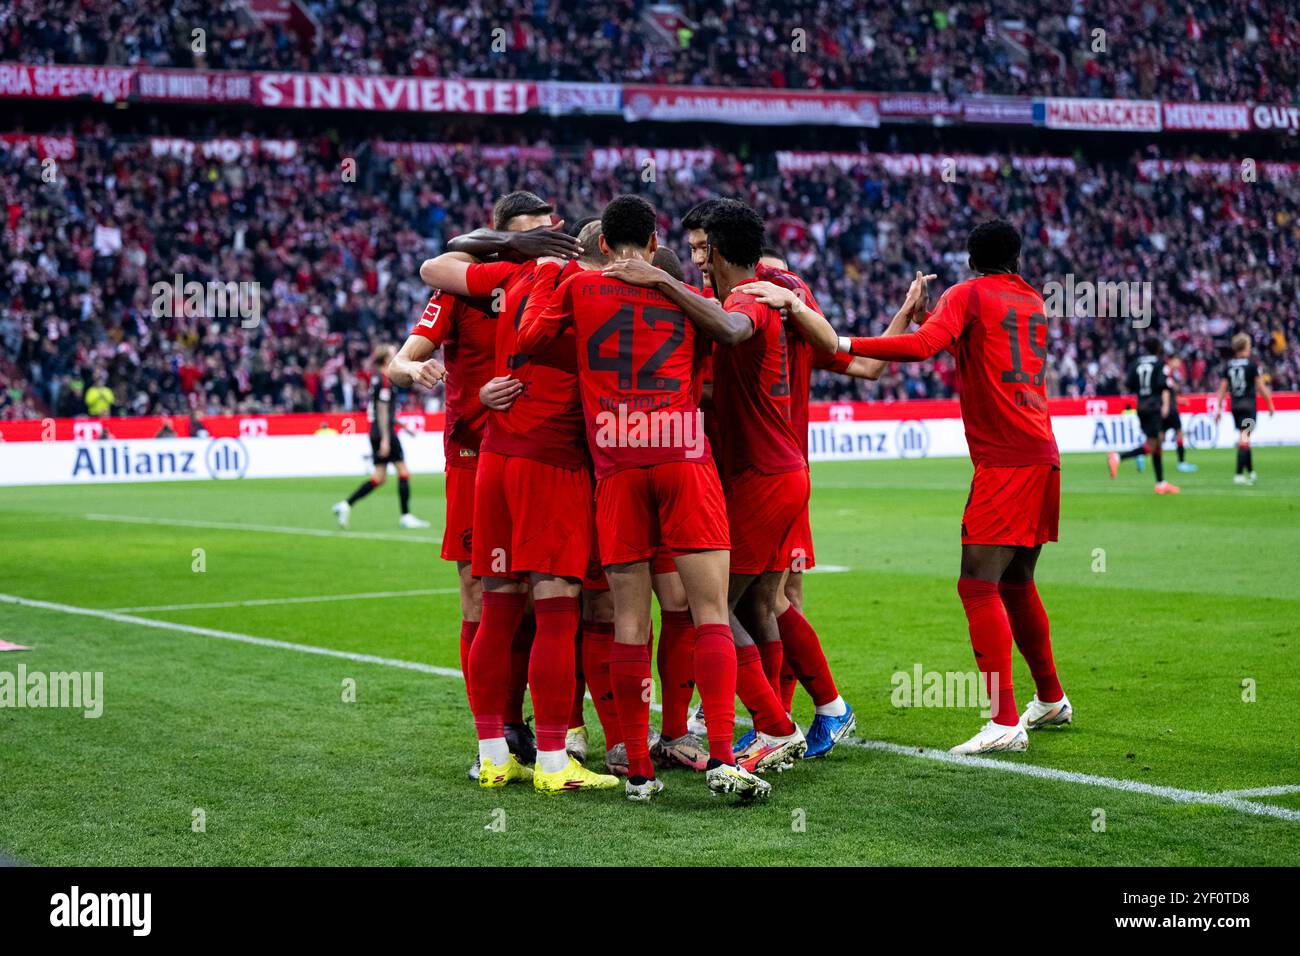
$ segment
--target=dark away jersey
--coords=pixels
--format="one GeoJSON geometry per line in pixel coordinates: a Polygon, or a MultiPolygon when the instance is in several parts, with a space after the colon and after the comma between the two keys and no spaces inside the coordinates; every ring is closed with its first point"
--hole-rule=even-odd
{"type": "Polygon", "coordinates": [[[378,440],[384,436],[380,426],[380,413],[382,408],[388,422],[388,434],[393,435],[397,433],[395,390],[386,374],[379,372],[372,377],[370,395],[367,407],[371,435],[378,440]]]}
{"type": "Polygon", "coordinates": [[[1233,358],[1226,363],[1221,376],[1228,384],[1228,392],[1232,409],[1236,411],[1246,411],[1253,414],[1257,405],[1256,395],[1258,372],[1257,364],[1251,358],[1233,358]]]}
{"type": "Polygon", "coordinates": [[[1169,387],[1168,373],[1164,360],[1160,357],[1145,353],[1138,356],[1130,367],[1127,377],[1127,389],[1136,396],[1139,411],[1160,411],[1163,391],[1169,387]]]}

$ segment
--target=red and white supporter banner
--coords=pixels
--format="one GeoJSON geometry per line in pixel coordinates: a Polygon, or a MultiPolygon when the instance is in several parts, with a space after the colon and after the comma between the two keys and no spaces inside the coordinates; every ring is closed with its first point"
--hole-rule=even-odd
{"type": "Polygon", "coordinates": [[[53,158],[60,161],[73,159],[76,154],[76,143],[74,135],[49,135],[18,133],[0,134],[0,148],[18,151],[32,149],[39,159],[53,158]]]}
{"type": "Polygon", "coordinates": [[[1032,125],[1034,121],[1033,101],[1026,97],[974,96],[962,99],[962,118],[966,123],[977,124],[1032,125]]]}
{"type": "Polygon", "coordinates": [[[1174,103],[1164,102],[1162,106],[1163,129],[1174,131],[1249,131],[1251,126],[1249,105],[1237,103],[1174,103]]]}
{"type": "Polygon", "coordinates": [[[0,65],[0,97],[11,97],[45,99],[72,99],[86,97],[108,103],[120,101],[130,95],[135,68],[66,65],[34,66],[7,63],[0,65]]]}
{"type": "Polygon", "coordinates": [[[540,111],[554,115],[578,113],[606,115],[619,115],[622,111],[622,85],[616,84],[561,82],[542,82],[537,84],[537,107],[540,111]]]}
{"type": "Polygon", "coordinates": [[[536,85],[532,82],[399,77],[347,76],[331,74],[260,73],[255,75],[254,101],[258,106],[276,108],[435,112],[486,114],[522,114],[537,105],[536,85]]]}
{"type": "Polygon", "coordinates": [[[810,124],[877,127],[881,124],[877,96],[872,94],[692,87],[652,86],[623,86],[623,114],[628,121],[701,121],[751,125],[779,125],[810,124]]]}
{"type": "Polygon", "coordinates": [[[1281,106],[1255,105],[1251,112],[1252,121],[1255,129],[1262,131],[1280,131],[1293,133],[1300,129],[1300,107],[1292,106],[1281,106]]]}
{"type": "Polygon", "coordinates": [[[962,103],[938,95],[919,93],[879,93],[877,97],[879,113],[882,120],[932,120],[936,118],[957,119],[962,115],[962,103]]]}
{"type": "MultiPolygon", "coordinates": [[[[1248,167],[1243,162],[1190,160],[1142,160],[1137,163],[1138,176],[1145,180],[1154,180],[1170,174],[1184,173],[1193,177],[1210,177],[1223,180],[1234,179],[1246,181],[1243,177],[1248,167]]],[[[1300,163],[1288,162],[1257,162],[1247,160],[1256,177],[1267,180],[1288,180],[1300,177],[1300,163]]]]}
{"type": "Polygon", "coordinates": [[[554,158],[554,150],[548,146],[504,146],[418,142],[376,141],[374,145],[377,154],[392,158],[405,158],[421,164],[443,163],[458,156],[469,156],[491,165],[500,165],[514,159],[548,162],[554,158]]]}
{"type": "MultiPolygon", "coordinates": [[[[995,175],[1008,160],[1001,157],[966,154],[891,153],[799,152],[781,151],[776,154],[779,172],[804,172],[823,165],[834,165],[843,170],[849,171],[865,163],[878,163],[892,176],[925,175],[936,175],[944,171],[946,162],[954,162],[955,170],[968,175],[995,175]]],[[[1008,159],[1013,169],[1035,175],[1047,172],[1076,172],[1076,162],[1071,157],[1029,157],[1013,156],[1008,159]]]]}
{"type": "Polygon", "coordinates": [[[1151,100],[1114,100],[1067,98],[1045,98],[1035,102],[1035,116],[1042,110],[1042,124],[1051,129],[1136,132],[1161,132],[1161,103],[1151,100]]]}
{"type": "Polygon", "coordinates": [[[196,154],[201,158],[218,160],[224,162],[234,162],[246,156],[266,154],[281,160],[295,159],[299,152],[299,143],[294,140],[276,140],[252,138],[232,139],[216,139],[199,141],[173,137],[151,137],[149,141],[151,155],[158,157],[169,156],[191,162],[196,154]]]}
{"type": "Polygon", "coordinates": [[[174,69],[139,69],[135,93],[139,99],[147,101],[218,104],[223,103],[251,104],[253,100],[253,74],[236,72],[174,69]]]}
{"type": "Polygon", "coordinates": [[[604,171],[628,164],[639,168],[651,161],[656,169],[677,171],[711,166],[721,155],[715,149],[655,149],[632,147],[593,148],[587,155],[593,170],[604,171]]]}

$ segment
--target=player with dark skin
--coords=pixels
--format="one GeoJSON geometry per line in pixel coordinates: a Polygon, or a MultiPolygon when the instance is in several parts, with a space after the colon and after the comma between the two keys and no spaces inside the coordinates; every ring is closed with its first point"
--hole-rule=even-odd
{"type": "Polygon", "coordinates": [[[1073,712],[1057,677],[1047,618],[1033,579],[1042,543],[1057,539],[1060,493],[1060,461],[1045,397],[1046,323],[1043,297],[1019,276],[1020,233],[1008,221],[992,220],[977,225],[968,236],[969,264],[976,277],[950,287],[917,333],[891,338],[842,338],[841,349],[855,354],[902,361],[922,361],[946,349],[953,353],[964,384],[961,395],[962,416],[975,471],[961,526],[962,542],[958,590],[968,621],[972,647],[990,697],[991,719],[973,738],[951,749],[960,754],[1026,750],[1029,729],[1072,722],[1073,712]],[[1037,690],[1034,697],[1019,714],[1010,677],[1013,643],[1029,664],[1037,690]]]}

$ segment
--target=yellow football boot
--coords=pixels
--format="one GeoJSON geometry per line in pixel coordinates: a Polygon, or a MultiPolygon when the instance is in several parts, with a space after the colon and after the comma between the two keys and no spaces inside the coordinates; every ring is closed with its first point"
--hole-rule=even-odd
{"type": "Polygon", "coordinates": [[[483,788],[500,788],[514,782],[525,782],[533,778],[533,770],[519,763],[512,753],[504,764],[498,765],[487,759],[482,759],[479,770],[479,785],[483,788]]]}
{"type": "Polygon", "coordinates": [[[551,773],[546,773],[540,770],[540,765],[535,769],[532,777],[535,790],[540,793],[559,793],[564,791],[606,789],[617,787],[619,783],[618,777],[607,774],[599,774],[586,769],[570,756],[568,763],[562,770],[551,773]]]}

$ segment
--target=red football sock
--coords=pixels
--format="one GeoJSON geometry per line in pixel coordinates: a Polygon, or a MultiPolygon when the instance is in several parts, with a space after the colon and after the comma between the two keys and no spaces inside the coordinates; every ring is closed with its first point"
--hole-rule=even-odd
{"type": "Polygon", "coordinates": [[[526,614],[521,619],[514,635],[510,649],[508,683],[508,689],[504,719],[507,724],[524,724],[523,703],[528,680],[528,672],[532,646],[535,634],[536,623],[534,614],[526,614]]]}
{"type": "Polygon", "coordinates": [[[959,578],[958,589],[968,620],[970,637],[976,660],[990,698],[994,721],[1003,725],[1014,725],[1019,719],[1012,684],[1011,655],[1013,641],[1010,623],[996,583],[970,578],[959,578]]]}
{"type": "Polygon", "coordinates": [[[783,651],[782,664],[779,678],[780,686],[780,697],[782,705],[787,713],[792,712],[794,694],[799,681],[791,668],[788,654],[783,651]]]}
{"type": "Polygon", "coordinates": [[[569,718],[569,728],[581,727],[585,725],[584,700],[586,691],[585,670],[583,654],[583,638],[582,629],[580,625],[575,631],[574,645],[575,649],[575,686],[569,718]]]}
{"type": "Polygon", "coordinates": [[[1053,703],[1062,699],[1064,693],[1057,676],[1050,638],[1049,621],[1034,582],[1030,580],[1026,582],[1000,582],[999,592],[1006,610],[1016,646],[1028,664],[1035,683],[1038,699],[1046,703],[1053,703]]]}
{"type": "Polygon", "coordinates": [[[460,658],[462,674],[465,682],[467,698],[470,704],[471,712],[473,709],[471,686],[469,675],[469,661],[472,644],[479,625],[477,621],[462,620],[460,636],[460,658]]]}
{"type": "Polygon", "coordinates": [[[780,640],[760,643],[757,646],[764,672],[778,700],[781,701],[781,693],[780,676],[784,661],[782,647],[780,640]]]}
{"type": "MultiPolygon", "coordinates": [[[[815,705],[820,706],[834,701],[839,694],[816,632],[799,610],[791,604],[777,619],[777,623],[785,658],[789,661],[792,672],[812,698],[815,705]]],[[[793,699],[793,688],[789,699],[793,699]]]]}
{"type": "Polygon", "coordinates": [[[753,716],[755,730],[774,736],[783,737],[794,733],[795,727],[780,706],[780,702],[768,681],[757,646],[751,644],[737,648],[737,692],[742,702],[753,716]]]}
{"type": "Polygon", "coordinates": [[[622,741],[622,732],[610,678],[610,657],[614,635],[613,623],[583,622],[583,665],[586,678],[603,732],[607,751],[622,741]]]}
{"type": "Polygon", "coordinates": [[[662,735],[670,740],[686,735],[689,706],[694,689],[694,659],[697,634],[689,611],[661,611],[661,631],[657,659],[662,701],[662,735]]]}
{"type": "Polygon", "coordinates": [[[470,696],[474,706],[475,724],[480,740],[504,737],[504,719],[511,667],[511,645],[524,613],[526,597],[522,592],[484,591],[482,617],[469,656],[470,696]]]}
{"type": "Polygon", "coordinates": [[[700,693],[708,734],[710,757],[728,764],[734,763],[732,749],[735,719],[735,702],[737,678],[737,658],[731,627],[726,624],[706,624],[697,626],[694,665],[695,681],[700,693]]]}
{"type": "Polygon", "coordinates": [[[616,642],[612,646],[610,658],[610,675],[628,757],[629,777],[653,778],[655,774],[648,747],[651,666],[648,646],[625,644],[616,642]]]}
{"type": "Polygon", "coordinates": [[[528,681],[533,704],[537,749],[544,751],[565,750],[565,739],[574,690],[574,634],[580,619],[579,598],[562,596],[535,600],[534,609],[537,624],[528,673],[528,681]]]}

